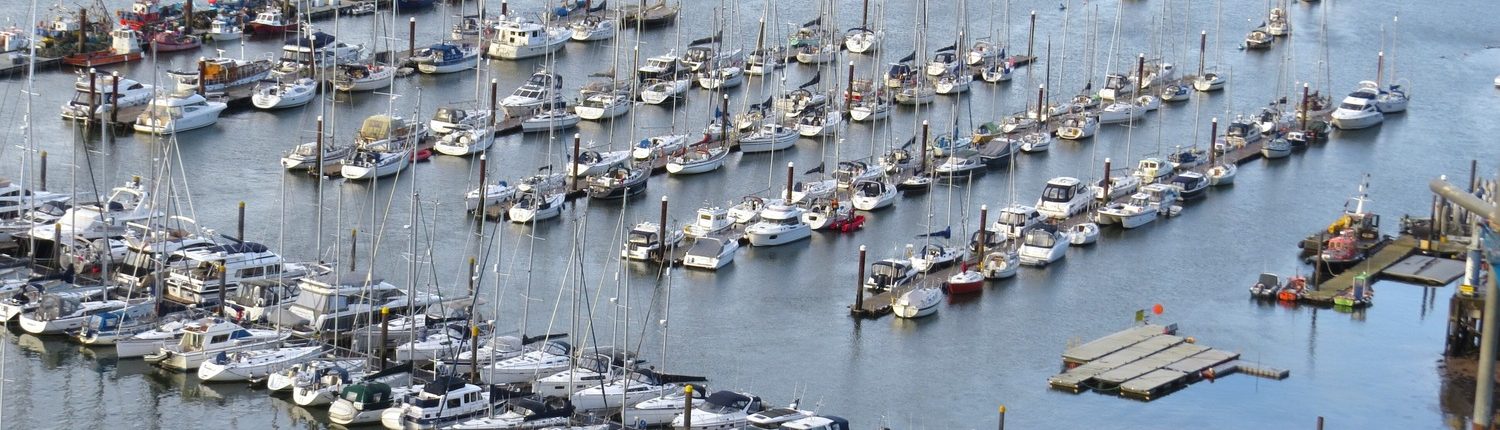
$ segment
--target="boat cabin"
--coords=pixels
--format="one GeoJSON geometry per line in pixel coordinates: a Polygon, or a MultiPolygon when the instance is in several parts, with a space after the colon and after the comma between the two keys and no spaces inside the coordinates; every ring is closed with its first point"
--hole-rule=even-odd
{"type": "Polygon", "coordinates": [[[871,274],[865,282],[866,287],[879,290],[895,288],[907,284],[916,276],[917,271],[907,259],[886,259],[874,263],[871,267],[871,274]]]}
{"type": "Polygon", "coordinates": [[[1167,161],[1157,158],[1152,157],[1139,160],[1135,175],[1145,183],[1156,183],[1171,176],[1175,170],[1175,165],[1167,161]]]}
{"type": "Polygon", "coordinates": [[[782,424],[778,429],[785,430],[850,430],[848,421],[840,417],[828,416],[813,416],[792,421],[782,424]]]}
{"type": "Polygon", "coordinates": [[[388,408],[394,405],[395,401],[390,385],[379,382],[367,382],[345,386],[339,397],[354,404],[356,410],[374,411],[388,408]]]}
{"type": "Polygon", "coordinates": [[[214,318],[206,318],[188,324],[184,327],[183,335],[178,344],[179,348],[178,352],[208,351],[218,349],[238,339],[254,337],[250,332],[237,324],[214,318]]]}
{"type": "Polygon", "coordinates": [[[999,214],[992,229],[1005,234],[1010,237],[1020,237],[1026,230],[1040,223],[1041,219],[1040,213],[1034,207],[1019,205],[1013,205],[1002,209],[999,214]]]}
{"type": "Polygon", "coordinates": [[[181,253],[188,262],[188,268],[184,270],[174,270],[168,275],[165,299],[189,305],[201,305],[217,302],[220,288],[224,288],[226,296],[235,291],[241,282],[252,280],[275,279],[282,276],[297,276],[301,274],[290,270],[285,273],[282,258],[262,244],[245,242],[191,250],[181,253]]]}

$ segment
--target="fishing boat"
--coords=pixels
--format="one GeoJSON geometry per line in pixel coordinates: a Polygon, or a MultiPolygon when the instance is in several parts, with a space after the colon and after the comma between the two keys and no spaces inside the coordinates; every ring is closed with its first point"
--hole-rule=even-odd
{"type": "Polygon", "coordinates": [[[309,338],[337,336],[340,332],[373,324],[379,320],[383,308],[391,314],[402,314],[440,302],[439,297],[421,292],[409,296],[405,290],[389,283],[377,276],[362,271],[358,273],[327,274],[300,278],[297,282],[302,292],[291,306],[271,312],[266,317],[267,322],[303,337],[309,338]]]}
{"type": "Polygon", "coordinates": [[[157,353],[144,357],[146,361],[174,370],[195,370],[204,362],[220,354],[266,349],[272,348],[289,337],[291,333],[280,333],[271,330],[249,329],[227,321],[209,318],[193,322],[184,327],[182,337],[178,344],[165,346],[157,353]]]}
{"type": "Polygon", "coordinates": [[[231,41],[240,39],[243,35],[244,25],[241,21],[239,16],[220,13],[212,21],[206,34],[211,40],[220,41],[231,41]]]}
{"type": "Polygon", "coordinates": [[[81,67],[94,67],[140,60],[143,56],[140,39],[141,35],[138,31],[127,27],[123,27],[110,31],[111,43],[109,48],[99,51],[68,55],[63,57],[63,62],[69,65],[81,67]]]}
{"type": "Polygon", "coordinates": [[[809,238],[812,230],[802,219],[804,208],[779,202],[768,202],[759,214],[759,220],[746,228],[745,235],[752,246],[777,246],[809,238]]]}
{"type": "Polygon", "coordinates": [[[1305,296],[1306,290],[1306,278],[1300,275],[1291,277],[1286,284],[1276,294],[1275,299],[1282,301],[1294,302],[1300,300],[1305,296]]]}
{"type": "Polygon", "coordinates": [[[1029,229],[1022,237],[1021,244],[1017,251],[1022,265],[1039,266],[1045,266],[1058,261],[1065,257],[1067,248],[1070,243],[1070,238],[1063,232],[1057,230],[1056,226],[1044,223],[1035,228],[1029,229]]]}
{"type": "Polygon", "coordinates": [[[182,12],[181,5],[162,5],[159,0],[137,0],[131,3],[130,10],[117,11],[120,25],[136,30],[153,25],[160,25],[169,19],[181,16],[182,12]]]}
{"type": "Polygon", "coordinates": [[[175,81],[177,91],[200,91],[210,94],[226,93],[232,90],[253,85],[269,76],[274,64],[269,58],[250,61],[221,57],[198,60],[203,70],[171,70],[166,73],[175,81]],[[200,83],[200,72],[205,81],[200,83]]]}
{"type": "Polygon", "coordinates": [[[515,204],[507,210],[507,216],[512,223],[532,223],[557,217],[561,214],[561,210],[565,204],[565,194],[555,191],[539,191],[534,190],[521,192],[515,200],[515,204]]]}
{"type": "Polygon", "coordinates": [[[573,31],[566,28],[545,26],[519,17],[503,20],[496,28],[498,35],[490,42],[486,54],[492,58],[515,60],[543,56],[560,50],[573,35],[573,31]]]}
{"type": "Polygon", "coordinates": [[[1046,183],[1035,209],[1040,214],[1049,218],[1058,219],[1065,219],[1088,210],[1096,193],[1091,186],[1085,185],[1081,180],[1071,177],[1058,177],[1050,180],[1046,183]]]}
{"type": "Polygon", "coordinates": [[[97,74],[91,82],[87,74],[80,74],[74,84],[74,97],[61,107],[63,119],[86,120],[109,118],[110,112],[147,104],[152,101],[154,94],[153,87],[121,76],[109,74],[97,74]]]}
{"type": "Polygon", "coordinates": [[[936,313],[944,295],[939,287],[924,285],[912,289],[903,293],[898,297],[894,299],[891,305],[892,313],[899,318],[911,319],[925,317],[936,313]]]}
{"type": "Polygon", "coordinates": [[[153,99],[148,107],[137,118],[134,125],[135,131],[157,134],[167,134],[187,131],[215,125],[221,112],[227,108],[227,104],[215,101],[209,101],[199,94],[189,90],[160,96],[153,99]]]}
{"type": "Polygon", "coordinates": [[[258,108],[272,110],[303,106],[310,102],[317,96],[318,82],[310,78],[302,78],[290,81],[267,81],[255,90],[252,99],[252,104],[258,108]]]}
{"type": "Polygon", "coordinates": [[[621,199],[636,195],[644,191],[648,185],[649,170],[624,167],[614,167],[603,174],[587,178],[588,192],[589,197],[595,199],[621,199]]]}
{"type": "Polygon", "coordinates": [[[210,382],[246,381],[263,378],[274,372],[300,362],[312,359],[322,352],[323,346],[298,346],[282,348],[257,350],[243,350],[218,355],[202,363],[196,371],[200,381],[210,382]]]}
{"type": "Polygon", "coordinates": [[[418,71],[428,74],[440,74],[451,73],[472,69],[478,64],[479,50],[471,44],[444,41],[430,46],[417,52],[412,59],[416,64],[418,71]]]}
{"type": "Polygon", "coordinates": [[[156,34],[151,40],[152,47],[155,52],[160,53],[181,51],[197,49],[202,46],[202,42],[199,37],[173,30],[168,30],[156,34]]]}
{"type": "Polygon", "coordinates": [[[705,430],[743,428],[747,426],[749,415],[762,411],[764,407],[760,398],[751,394],[727,391],[719,391],[711,394],[697,406],[673,419],[670,424],[672,428],[686,430],[705,430]]]}
{"type": "Polygon", "coordinates": [[[1070,245],[1079,246],[1089,245],[1096,242],[1100,234],[1100,229],[1098,224],[1091,222],[1077,223],[1068,229],[1067,235],[1070,245]]]}
{"type": "Polygon", "coordinates": [[[371,62],[369,63],[340,64],[334,74],[332,81],[333,87],[339,91],[350,92],[357,92],[370,91],[386,87],[390,85],[397,68],[371,62]]]}
{"type": "Polygon", "coordinates": [[[256,36],[278,36],[286,33],[295,32],[299,24],[293,19],[289,19],[277,5],[272,4],[268,4],[265,9],[257,13],[255,18],[249,22],[248,26],[250,31],[256,36]]]}

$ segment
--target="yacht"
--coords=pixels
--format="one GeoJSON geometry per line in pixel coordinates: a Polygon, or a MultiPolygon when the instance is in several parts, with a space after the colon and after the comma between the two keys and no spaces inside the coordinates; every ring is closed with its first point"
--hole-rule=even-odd
{"type": "Polygon", "coordinates": [[[870,274],[863,282],[864,287],[876,291],[892,290],[906,285],[914,281],[918,272],[909,259],[883,259],[872,264],[870,268],[870,274]]]}
{"type": "Polygon", "coordinates": [[[416,144],[428,134],[428,127],[420,122],[409,123],[399,116],[381,115],[374,115],[365,119],[355,139],[355,153],[343,161],[340,170],[342,176],[349,179],[371,179],[393,174],[403,169],[413,161],[416,144]]]}
{"type": "Polygon", "coordinates": [[[1030,229],[1024,234],[1018,252],[1019,259],[1021,265],[1044,266],[1057,261],[1065,257],[1070,241],[1066,234],[1057,230],[1055,226],[1048,224],[1043,224],[1037,228],[1030,229]]]}
{"type": "Polygon", "coordinates": [[[1169,179],[1174,173],[1177,167],[1172,162],[1154,157],[1148,157],[1140,160],[1135,171],[1131,174],[1135,177],[1143,184],[1151,184],[1163,182],[1169,179]]]}
{"type": "Polygon", "coordinates": [[[338,397],[329,407],[328,416],[331,423],[343,426],[376,422],[380,421],[381,416],[385,410],[398,407],[409,397],[421,391],[424,385],[393,387],[389,384],[378,382],[361,382],[343,387],[338,397]]]}
{"type": "Polygon", "coordinates": [[[797,130],[800,135],[806,137],[813,137],[831,135],[843,128],[843,113],[826,105],[804,111],[797,121],[797,130]]]}
{"type": "Polygon", "coordinates": [[[1370,82],[1366,81],[1355,91],[1346,96],[1335,111],[1331,115],[1333,126],[1342,129],[1359,129],[1371,127],[1380,124],[1385,116],[1378,106],[1375,100],[1379,97],[1378,88],[1373,85],[1363,85],[1370,82]]]}
{"type": "MultiPolygon", "coordinates": [[[[139,358],[158,353],[162,348],[179,343],[186,327],[198,320],[189,314],[177,314],[156,319],[154,326],[122,338],[114,339],[113,343],[115,347],[117,358],[139,358]]],[[[85,329],[82,333],[84,344],[103,344],[97,332],[92,329],[85,329]]]]}
{"type": "Polygon", "coordinates": [[[685,134],[670,134],[668,135],[654,136],[640,141],[632,151],[632,159],[639,161],[647,161],[667,157],[671,154],[682,151],[688,145],[688,136],[685,134]]]}
{"type": "Polygon", "coordinates": [[[256,88],[252,97],[252,103],[255,107],[268,110],[277,109],[282,109],[306,105],[316,97],[317,93],[318,83],[310,78],[301,78],[289,81],[266,81],[261,86],[256,88]]]}
{"type": "Polygon", "coordinates": [[[1083,114],[1072,114],[1065,117],[1062,121],[1057,132],[1059,138],[1067,140],[1079,140],[1091,137],[1096,133],[1099,127],[1099,122],[1097,116],[1085,113],[1083,114]]]}
{"type": "Polygon", "coordinates": [[[588,194],[591,199],[622,199],[644,192],[648,184],[649,170],[637,168],[616,167],[600,175],[592,176],[587,178],[588,194]]]}
{"type": "MultiPolygon", "coordinates": [[[[616,21],[600,15],[588,15],[583,19],[575,22],[569,26],[571,33],[571,39],[577,41],[593,41],[609,39],[614,37],[616,33],[616,21]]],[[[604,7],[605,5],[602,1],[598,7],[604,7]]]]}
{"type": "Polygon", "coordinates": [[[154,93],[153,87],[115,74],[97,74],[91,81],[87,74],[80,74],[74,85],[74,97],[61,107],[61,114],[64,119],[79,120],[89,120],[109,118],[112,111],[149,104],[153,99],[154,93]]]}
{"type": "Polygon", "coordinates": [[[748,425],[748,417],[765,409],[760,398],[749,394],[727,391],[719,391],[709,395],[704,401],[685,413],[686,417],[682,416],[673,419],[670,425],[673,429],[692,430],[709,430],[742,428],[748,425]]]}
{"type": "Polygon", "coordinates": [[[428,127],[431,133],[442,135],[452,132],[454,128],[462,125],[475,126],[487,125],[490,119],[491,114],[488,109],[462,109],[449,106],[445,106],[438,109],[428,123],[428,127]]]}
{"type": "Polygon", "coordinates": [[[899,318],[911,319],[924,317],[936,313],[944,295],[939,287],[932,286],[920,286],[903,293],[892,302],[892,313],[899,318]]]}
{"type": "Polygon", "coordinates": [[[864,27],[856,27],[846,31],[844,39],[844,46],[849,52],[859,54],[876,52],[875,51],[883,38],[883,31],[872,30],[864,27]]]}
{"type": "MultiPolygon", "coordinates": [[[[688,402],[681,393],[686,385],[706,381],[705,377],[664,374],[647,369],[632,369],[628,377],[601,384],[590,384],[570,394],[569,398],[577,411],[591,411],[617,409],[623,406],[627,409],[627,416],[633,407],[656,398],[672,398],[677,402],[671,406],[679,414],[684,404],[688,402]]],[[[668,415],[664,419],[646,420],[647,417],[636,417],[650,425],[662,424],[671,419],[673,415],[668,415]]],[[[632,420],[627,417],[627,421],[633,424],[639,424],[639,420],[632,420]]],[[[696,399],[702,398],[700,393],[696,399]]],[[[641,409],[645,411],[652,409],[641,409]]]]}
{"type": "Polygon", "coordinates": [[[560,192],[525,191],[520,193],[511,207],[507,211],[507,218],[514,223],[531,223],[560,216],[562,208],[565,204],[565,195],[560,192]]]}
{"type": "Polygon", "coordinates": [[[646,64],[639,67],[637,71],[638,79],[642,82],[653,79],[668,79],[677,75],[680,62],[678,56],[675,51],[669,51],[668,53],[647,58],[646,64]]]}
{"type": "Polygon", "coordinates": [[[601,152],[586,150],[580,153],[576,161],[569,164],[569,175],[575,177],[586,177],[601,174],[613,168],[623,166],[631,159],[632,151],[628,150],[601,152]]]}
{"type": "Polygon", "coordinates": [[[739,148],[744,153],[769,152],[783,150],[791,147],[795,144],[799,133],[794,129],[773,123],[761,124],[761,128],[744,136],[740,139],[739,148]]]}
{"type": "Polygon", "coordinates": [[[692,81],[688,74],[643,80],[640,95],[641,101],[653,105],[659,105],[682,95],[686,92],[691,85],[692,81]]]}
{"type": "Polygon", "coordinates": [[[759,215],[759,221],[752,224],[746,228],[745,234],[752,246],[775,246],[809,238],[812,230],[807,224],[802,221],[801,216],[804,210],[800,207],[778,202],[773,202],[766,205],[759,215]]]}
{"type": "Polygon", "coordinates": [[[1014,250],[996,250],[987,253],[983,258],[980,265],[979,272],[987,279],[1002,279],[1011,277],[1016,275],[1020,264],[1018,252],[1014,250]]]}
{"type": "Polygon", "coordinates": [[[297,346],[283,348],[243,351],[217,356],[200,364],[197,374],[200,381],[211,382],[246,381],[263,378],[274,372],[298,363],[310,360],[322,352],[323,346],[297,346]]]}
{"type": "Polygon", "coordinates": [[[508,19],[497,26],[498,35],[490,42],[487,53],[490,57],[495,58],[513,60],[543,56],[560,50],[573,35],[573,31],[565,28],[549,28],[537,23],[518,18],[508,19]]]}
{"type": "Polygon", "coordinates": [[[398,68],[372,62],[367,63],[340,64],[331,79],[333,87],[338,91],[355,92],[371,91],[387,87],[392,84],[392,80],[398,68]]]}
{"type": "Polygon", "coordinates": [[[541,70],[532,74],[530,78],[510,95],[502,99],[500,103],[508,117],[525,117],[530,116],[545,108],[549,108],[564,103],[562,96],[562,80],[560,76],[545,70],[541,70]]]}
{"type": "Polygon", "coordinates": [[[562,130],[575,127],[579,124],[581,118],[574,113],[565,109],[566,108],[558,108],[546,109],[538,112],[533,116],[522,121],[521,126],[523,132],[530,133],[562,130]]]}
{"type": "Polygon", "coordinates": [[[1035,207],[1013,204],[1002,209],[990,230],[1002,234],[1007,238],[1017,239],[1021,237],[1025,231],[1039,224],[1043,218],[1035,207]]]}
{"type": "Polygon", "coordinates": [[[1088,211],[1096,192],[1077,178],[1069,177],[1057,177],[1048,181],[1036,206],[1037,212],[1046,217],[1056,219],[1064,219],[1088,211]]]}
{"type": "Polygon", "coordinates": [[[287,80],[294,80],[298,77],[311,77],[313,70],[340,64],[355,62],[360,58],[364,51],[363,45],[350,45],[337,41],[334,36],[320,31],[316,31],[306,35],[292,35],[286,38],[282,47],[281,65],[272,74],[295,75],[280,77],[287,80]]]}
{"type": "Polygon", "coordinates": [[[1101,225],[1118,224],[1127,229],[1137,228],[1153,221],[1160,216],[1170,216],[1177,210],[1174,206],[1178,201],[1177,189],[1164,184],[1150,184],[1143,187],[1126,202],[1122,203],[1114,203],[1099,209],[1095,215],[1095,222],[1101,225]]]}
{"type": "Polygon", "coordinates": [[[175,70],[166,72],[175,82],[175,91],[202,91],[209,94],[220,94],[252,85],[267,78],[270,74],[274,65],[271,59],[262,59],[251,61],[222,57],[199,60],[202,70],[175,70]],[[205,77],[204,82],[199,82],[200,76],[205,77]]]}
{"type": "Polygon", "coordinates": [[[486,383],[495,384],[527,382],[568,369],[572,361],[571,355],[573,351],[572,346],[565,342],[556,340],[550,340],[540,347],[513,357],[497,361],[478,370],[478,374],[486,383]]]}
{"type": "Polygon", "coordinates": [[[401,314],[439,302],[439,297],[420,292],[408,297],[405,290],[363,272],[305,277],[298,281],[301,291],[294,303],[289,307],[271,312],[266,316],[269,323],[285,328],[302,337],[336,337],[340,332],[372,324],[379,320],[382,309],[392,314],[401,314]]]}
{"type": "Polygon", "coordinates": [[[630,85],[613,85],[606,83],[595,83],[580,90],[580,101],[574,108],[574,112],[583,120],[601,120],[614,118],[627,112],[633,105],[632,91],[630,85]]]}
{"type": "Polygon", "coordinates": [[[850,200],[856,210],[871,211],[893,205],[897,193],[896,186],[883,180],[859,180],[852,185],[853,192],[850,200]]]}
{"type": "Polygon", "coordinates": [[[8,179],[0,178],[0,219],[14,219],[20,217],[26,212],[44,205],[67,202],[71,197],[65,193],[30,190],[8,179]]]}
{"type": "Polygon", "coordinates": [[[1204,196],[1210,183],[1209,178],[1202,173],[1194,171],[1186,171],[1176,175],[1170,182],[1169,186],[1174,187],[1177,191],[1181,199],[1186,200],[1195,199],[1204,196]]]}
{"type": "Polygon", "coordinates": [[[249,329],[234,323],[219,319],[207,318],[190,323],[185,326],[180,340],[177,344],[164,346],[158,353],[145,356],[145,360],[173,370],[197,370],[201,364],[217,355],[274,348],[278,344],[289,337],[290,333],[281,333],[271,330],[249,329]]]}
{"type": "Polygon", "coordinates": [[[730,151],[727,147],[718,146],[714,147],[699,146],[685,149],[680,155],[673,156],[665,167],[668,172],[675,175],[682,175],[704,173],[715,170],[722,166],[730,151]]]}
{"type": "Polygon", "coordinates": [[[664,253],[679,244],[684,237],[684,231],[677,229],[668,229],[653,222],[642,222],[633,227],[627,234],[627,240],[620,253],[620,257],[632,260],[644,261],[656,258],[664,260],[670,257],[664,253]]]}
{"type": "Polygon", "coordinates": [[[213,40],[218,41],[231,41],[240,39],[243,35],[244,25],[240,20],[240,17],[233,15],[226,15],[221,13],[217,15],[211,23],[209,29],[206,34],[213,40]]]}
{"type": "Polygon", "coordinates": [[[450,129],[450,133],[443,136],[434,144],[433,149],[442,154],[456,156],[464,156],[482,152],[486,150],[493,144],[495,133],[485,125],[471,125],[463,124],[450,129]]]}
{"type": "Polygon", "coordinates": [[[477,47],[469,44],[444,41],[430,46],[417,52],[412,59],[416,64],[418,71],[428,74],[444,74],[473,69],[478,63],[479,51],[477,47]]]}
{"type": "Polygon", "coordinates": [[[180,258],[186,261],[184,269],[170,271],[166,276],[166,287],[162,294],[163,299],[186,305],[202,306],[219,303],[219,297],[232,294],[241,282],[255,280],[296,279],[307,274],[310,270],[306,266],[284,262],[280,256],[261,244],[245,242],[189,250],[179,253],[180,258]]]}
{"type": "Polygon", "coordinates": [[[740,246],[738,240],[730,238],[708,237],[701,237],[693,240],[682,260],[684,266],[710,270],[716,270],[732,263],[734,257],[740,246]]]}
{"type": "Polygon", "coordinates": [[[17,319],[21,329],[30,334],[59,334],[83,328],[95,316],[127,309],[135,317],[140,317],[154,310],[154,300],[148,299],[116,300],[90,295],[62,294],[52,293],[42,295],[36,308],[30,311],[21,313],[17,319]],[[97,298],[93,300],[84,300],[87,298],[97,298]]]}
{"type": "Polygon", "coordinates": [[[157,134],[168,134],[187,131],[214,125],[217,121],[221,112],[228,106],[223,102],[209,101],[195,92],[189,91],[160,96],[152,100],[146,110],[137,117],[134,127],[135,131],[157,134]]]}
{"type": "Polygon", "coordinates": [[[395,405],[381,414],[381,423],[387,429],[406,430],[449,428],[453,425],[484,414],[494,405],[491,401],[491,390],[472,384],[454,376],[440,376],[431,382],[423,385],[421,390],[408,398],[405,403],[395,405]]]}

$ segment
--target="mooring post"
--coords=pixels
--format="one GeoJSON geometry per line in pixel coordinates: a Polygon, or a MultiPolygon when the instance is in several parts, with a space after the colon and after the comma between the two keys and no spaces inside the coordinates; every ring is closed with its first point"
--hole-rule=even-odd
{"type": "MultiPolygon", "coordinates": [[[[112,73],[113,81],[112,79],[113,95],[118,99],[120,77],[118,71],[113,71],[112,73]]],[[[110,116],[111,125],[112,124],[118,123],[118,114],[120,107],[118,103],[112,103],[111,107],[110,116]]]]}
{"type": "Polygon", "coordinates": [[[926,172],[928,169],[928,147],[929,129],[930,125],[927,120],[923,120],[922,125],[921,138],[917,143],[921,149],[920,166],[919,172],[926,172]]]}
{"type": "Polygon", "coordinates": [[[320,177],[325,174],[324,157],[324,119],[322,115],[316,117],[316,135],[315,139],[316,153],[316,165],[310,170],[320,177]]]}
{"type": "Polygon", "coordinates": [[[578,191],[578,181],[581,176],[582,169],[579,158],[581,154],[581,133],[575,133],[573,140],[572,166],[569,173],[572,178],[570,186],[572,192],[578,191]]]}
{"type": "Polygon", "coordinates": [[[987,204],[981,206],[980,210],[978,234],[977,259],[978,257],[977,271],[982,274],[984,265],[986,246],[989,233],[987,229],[987,204]]]}
{"type": "Polygon", "coordinates": [[[790,205],[792,204],[792,196],[794,184],[793,182],[794,174],[794,162],[788,162],[787,167],[787,180],[784,200],[785,204],[790,205]]]}
{"type": "Polygon", "coordinates": [[[1209,159],[1209,164],[1210,168],[1214,168],[1217,158],[1217,149],[1215,144],[1218,126],[1217,118],[1215,116],[1211,121],[1211,132],[1209,136],[1210,140],[1208,145],[1209,159]]]}
{"type": "Polygon", "coordinates": [[[201,57],[198,61],[198,84],[197,89],[200,96],[207,97],[206,88],[206,60],[201,57]]]}
{"type": "Polygon", "coordinates": [[[483,229],[483,222],[485,214],[488,208],[488,191],[489,187],[487,183],[487,153],[481,153],[479,159],[479,201],[476,207],[476,218],[479,228],[483,229]]]}
{"type": "Polygon", "coordinates": [[[1197,77],[1203,77],[1205,71],[1206,43],[1206,31],[1200,31],[1200,54],[1197,77]]]}
{"type": "MultiPolygon", "coordinates": [[[[1311,115],[1310,104],[1311,99],[1309,94],[1310,90],[1309,84],[1305,83],[1304,82],[1302,94],[1302,112],[1300,124],[1301,128],[1304,132],[1304,136],[1308,133],[1307,124],[1311,115]]],[[[1308,138],[1304,137],[1305,141],[1308,138]]]]}
{"type": "Polygon", "coordinates": [[[408,54],[408,59],[415,57],[415,41],[416,21],[416,17],[410,17],[409,22],[408,54]]]}
{"type": "Polygon", "coordinates": [[[389,307],[382,307],[380,310],[381,321],[380,332],[380,340],[378,345],[379,351],[380,370],[385,370],[387,363],[387,356],[388,352],[387,348],[389,320],[389,307]]]}
{"type": "Polygon", "coordinates": [[[220,280],[218,294],[218,312],[222,317],[226,305],[227,279],[227,267],[222,261],[218,264],[220,280]]]}
{"type": "Polygon", "coordinates": [[[856,288],[856,296],[854,306],[851,310],[851,313],[858,315],[862,313],[864,308],[863,306],[864,296],[863,286],[865,277],[865,272],[867,249],[866,245],[861,245],[859,249],[859,253],[856,288]]]}
{"type": "Polygon", "coordinates": [[[998,426],[998,430],[1004,430],[1005,426],[1006,407],[1004,405],[1000,405],[998,409],[999,415],[998,426]]]}
{"type": "Polygon", "coordinates": [[[83,54],[87,49],[87,35],[89,26],[88,13],[88,9],[81,6],[79,10],[80,18],[79,22],[80,26],[78,41],[77,54],[83,54]]]}
{"type": "Polygon", "coordinates": [[[684,391],[685,395],[684,397],[683,427],[683,428],[692,429],[692,407],[693,399],[692,401],[693,385],[684,385],[684,391]]]}
{"type": "Polygon", "coordinates": [[[1100,199],[1102,202],[1107,204],[1110,200],[1111,174],[1111,158],[1106,158],[1103,164],[1104,168],[1103,179],[1101,183],[1103,192],[1100,199]]]}
{"type": "Polygon", "coordinates": [[[851,60],[848,65],[848,76],[847,87],[845,95],[844,114],[847,118],[851,111],[853,100],[853,88],[855,73],[855,62],[851,60]]]}
{"type": "Polygon", "coordinates": [[[1138,90],[1146,88],[1146,81],[1144,73],[1144,64],[1145,60],[1144,53],[1138,53],[1138,64],[1136,78],[1137,76],[1137,82],[1136,87],[1132,90],[1138,90]]]}
{"type": "Polygon", "coordinates": [[[497,119],[501,112],[497,108],[498,80],[492,78],[490,82],[490,96],[489,100],[490,114],[489,121],[490,133],[494,134],[497,130],[494,129],[497,119]]]}
{"type": "Polygon", "coordinates": [[[351,229],[351,241],[349,270],[352,271],[356,270],[357,254],[357,235],[358,229],[356,228],[351,229]]]}
{"type": "Polygon", "coordinates": [[[477,323],[471,323],[470,330],[471,335],[469,341],[471,348],[471,362],[469,376],[470,382],[479,383],[477,359],[478,355],[479,333],[480,332],[477,323]]]}
{"type": "Polygon", "coordinates": [[[62,267],[61,252],[63,241],[61,237],[61,223],[54,223],[54,235],[53,237],[54,243],[52,247],[53,255],[53,261],[56,266],[60,268],[62,267]]]}
{"type": "Polygon", "coordinates": [[[1030,28],[1028,37],[1027,62],[1030,63],[1035,58],[1033,54],[1034,37],[1035,33],[1036,13],[1033,9],[1030,15],[1030,28]]]}
{"type": "Polygon", "coordinates": [[[664,195],[661,197],[658,230],[658,246],[655,251],[657,260],[660,263],[668,264],[669,260],[666,253],[667,241],[667,230],[668,196],[664,195]]]}
{"type": "Polygon", "coordinates": [[[238,205],[237,235],[238,240],[243,243],[246,239],[245,232],[245,214],[246,204],[244,201],[240,201],[238,205]]]}
{"type": "Polygon", "coordinates": [[[469,259],[467,283],[468,287],[467,289],[469,297],[473,297],[476,293],[477,258],[471,256],[469,259]]]}
{"type": "Polygon", "coordinates": [[[720,120],[721,136],[720,140],[723,148],[728,151],[730,142],[730,136],[728,130],[732,118],[728,111],[729,101],[729,96],[726,92],[722,97],[721,107],[720,112],[722,112],[720,120]]]}
{"type": "Polygon", "coordinates": [[[44,150],[40,152],[40,182],[39,191],[47,191],[47,152],[44,150]]]}
{"type": "Polygon", "coordinates": [[[1323,416],[1318,416],[1316,422],[1316,426],[1317,430],[1322,430],[1324,429],[1325,419],[1323,416]]]}
{"type": "Polygon", "coordinates": [[[88,72],[89,86],[89,91],[88,110],[85,116],[86,123],[91,122],[95,119],[97,105],[101,102],[96,87],[97,72],[94,68],[90,68],[88,72]]]}

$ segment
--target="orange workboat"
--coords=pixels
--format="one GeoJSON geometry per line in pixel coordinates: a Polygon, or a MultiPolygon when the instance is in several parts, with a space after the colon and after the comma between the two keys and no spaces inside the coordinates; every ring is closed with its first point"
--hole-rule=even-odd
{"type": "Polygon", "coordinates": [[[129,28],[124,27],[111,31],[112,42],[109,48],[99,51],[70,55],[63,57],[63,62],[70,65],[82,67],[93,67],[134,61],[142,59],[142,53],[139,41],[140,32],[129,28]]]}

